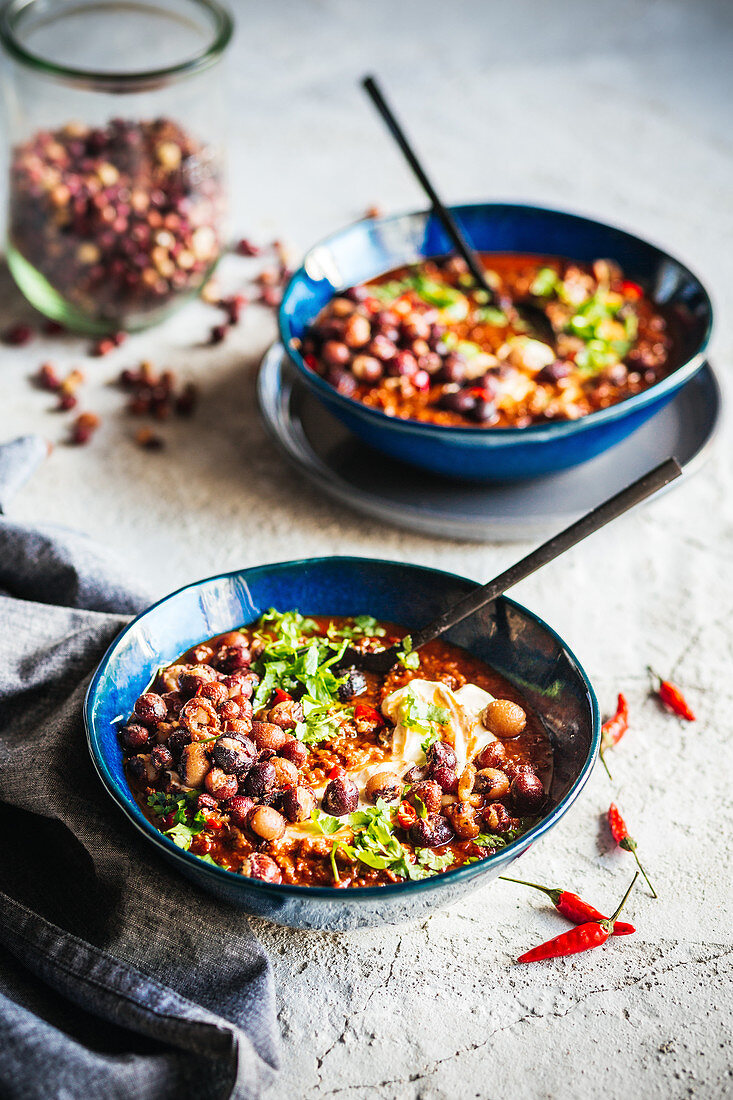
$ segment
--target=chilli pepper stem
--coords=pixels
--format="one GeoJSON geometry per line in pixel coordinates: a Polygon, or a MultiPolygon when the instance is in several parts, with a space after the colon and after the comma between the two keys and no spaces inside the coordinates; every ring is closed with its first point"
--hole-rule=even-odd
{"type": "Polygon", "coordinates": [[[604,752],[601,749],[599,752],[599,757],[609,779],[609,780],[613,781],[613,777],[607,764],[605,758],[604,752]]]}
{"type": "Polygon", "coordinates": [[[523,880],[519,880],[508,876],[498,876],[502,881],[506,881],[536,889],[546,894],[553,902],[556,906],[559,901],[562,891],[558,889],[546,887],[541,885],[523,880]]]}
{"type": "Polygon", "coordinates": [[[626,844],[623,840],[619,846],[632,853],[639,868],[652,894],[653,898],[658,899],[658,895],[639,859],[636,849],[636,845],[634,841],[631,841],[631,838],[625,838],[632,843],[626,844]]]}
{"type": "Polygon", "coordinates": [[[608,926],[611,933],[617,920],[617,919],[625,905],[638,878],[639,873],[637,870],[619,905],[613,915],[605,921],[599,922],[603,925],[608,926]]]}

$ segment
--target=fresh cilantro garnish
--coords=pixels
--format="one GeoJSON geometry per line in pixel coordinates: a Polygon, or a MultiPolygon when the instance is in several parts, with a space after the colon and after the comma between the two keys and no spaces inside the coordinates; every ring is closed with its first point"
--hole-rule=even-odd
{"type": "Polygon", "coordinates": [[[509,830],[500,836],[496,835],[481,833],[474,839],[474,843],[482,847],[497,849],[505,847],[510,843],[525,833],[537,821],[537,817],[521,818],[519,825],[513,829],[509,830]]]}
{"type": "Polygon", "coordinates": [[[400,723],[408,729],[414,730],[422,734],[423,738],[421,743],[423,751],[427,754],[429,747],[440,738],[440,727],[448,723],[450,715],[448,709],[435,704],[429,703],[417,696],[412,688],[408,687],[400,708],[400,723]]]}
{"type": "Polygon", "coordinates": [[[359,615],[351,618],[339,626],[332,622],[328,625],[327,636],[332,640],[353,639],[367,637],[383,637],[386,632],[374,617],[367,615],[359,615]]]}
{"type": "Polygon", "coordinates": [[[399,297],[412,287],[409,280],[390,280],[381,284],[369,284],[365,287],[369,295],[382,302],[390,302],[399,297]]]}
{"type": "Polygon", "coordinates": [[[173,827],[165,831],[165,835],[169,837],[177,846],[185,850],[189,850],[194,836],[203,831],[206,826],[206,821],[203,813],[199,810],[193,817],[190,823],[180,822],[176,823],[173,827]]]}
{"type": "Polygon", "coordinates": [[[375,869],[389,869],[403,878],[411,878],[424,877],[423,869],[410,862],[408,851],[400,842],[394,834],[390,807],[379,798],[375,806],[356,811],[348,816],[348,823],[353,833],[353,844],[341,843],[342,850],[353,860],[357,860],[375,869]]]}
{"type": "Polygon", "coordinates": [[[336,832],[342,826],[342,821],[338,818],[324,813],[318,809],[314,809],[311,814],[311,819],[322,834],[326,835],[330,835],[336,832]]]}
{"type": "Polygon", "coordinates": [[[196,801],[198,792],[192,790],[184,792],[168,793],[158,791],[148,796],[146,801],[148,806],[156,816],[165,816],[169,814],[174,814],[173,825],[185,824],[187,819],[187,810],[196,801]]]}
{"type": "Polygon", "coordinates": [[[482,323],[498,326],[503,326],[508,323],[508,319],[505,313],[501,310],[492,306],[486,306],[475,311],[475,316],[476,320],[482,323]]]}
{"type": "Polygon", "coordinates": [[[335,882],[340,883],[340,877],[336,861],[336,854],[339,847],[339,842],[334,840],[330,854],[330,859],[333,875],[335,882]]]}
{"type": "Polygon", "coordinates": [[[450,851],[441,856],[432,850],[427,848],[420,850],[417,856],[418,865],[433,873],[438,873],[444,870],[454,862],[455,858],[450,851]]]}
{"type": "Polygon", "coordinates": [[[621,361],[631,348],[636,335],[638,319],[627,303],[623,320],[617,320],[616,316],[624,303],[622,297],[600,286],[594,294],[579,305],[565,327],[565,331],[583,340],[585,345],[576,355],[575,362],[581,373],[588,375],[596,374],[621,361]]]}
{"type": "Polygon", "coordinates": [[[418,653],[413,650],[411,635],[407,634],[403,638],[398,649],[397,656],[398,662],[405,668],[414,670],[420,667],[420,658],[418,653]]]}
{"type": "MultiPolygon", "coordinates": [[[[453,861],[453,855],[439,856],[427,848],[419,852],[415,863],[411,860],[409,852],[396,837],[392,818],[397,808],[391,808],[380,798],[375,806],[357,810],[344,821],[337,821],[337,828],[342,824],[348,824],[353,834],[352,844],[341,840],[334,844],[331,853],[331,860],[335,878],[338,882],[338,869],[334,867],[336,850],[340,849],[349,859],[359,861],[372,868],[380,870],[388,869],[403,878],[412,880],[426,878],[444,869],[453,861]]],[[[322,818],[314,818],[318,827],[323,828],[322,818]]],[[[329,825],[322,831],[335,831],[329,825]]]]}
{"type": "Polygon", "coordinates": [[[476,837],[474,839],[474,843],[481,847],[497,849],[500,848],[505,847],[507,842],[505,837],[496,835],[481,833],[476,837]]]}
{"type": "Polygon", "coordinates": [[[529,289],[531,295],[542,297],[548,297],[556,291],[560,282],[559,276],[555,270],[545,266],[538,271],[529,289]]]}
{"type": "Polygon", "coordinates": [[[305,618],[297,612],[278,613],[271,610],[257,624],[257,633],[265,646],[253,667],[261,679],[253,700],[254,710],[264,707],[275,687],[297,696],[304,712],[304,721],[298,724],[294,734],[309,745],[331,738],[338,732],[342,720],[350,716],[351,711],[340,703],[336,692],[347,676],[337,674],[335,670],[348,644],[345,638],[334,653],[333,643],[322,637],[311,637],[318,625],[311,619],[305,618]]]}
{"type": "Polygon", "coordinates": [[[439,309],[453,322],[459,322],[465,320],[469,312],[469,304],[465,295],[453,286],[430,278],[423,274],[417,274],[409,278],[409,284],[419,297],[428,304],[439,309]]]}

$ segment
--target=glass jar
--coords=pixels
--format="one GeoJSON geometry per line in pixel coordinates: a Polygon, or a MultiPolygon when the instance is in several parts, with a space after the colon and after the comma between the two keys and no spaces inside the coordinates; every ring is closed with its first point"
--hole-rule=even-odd
{"type": "Polygon", "coordinates": [[[10,148],[7,239],[7,262],[18,286],[36,308],[69,328],[96,334],[122,329],[138,329],[156,322],[197,291],[209,276],[222,250],[225,207],[225,91],[220,60],[232,34],[232,18],[216,0],[7,0],[0,12],[0,39],[8,56],[3,69],[10,148]]]}

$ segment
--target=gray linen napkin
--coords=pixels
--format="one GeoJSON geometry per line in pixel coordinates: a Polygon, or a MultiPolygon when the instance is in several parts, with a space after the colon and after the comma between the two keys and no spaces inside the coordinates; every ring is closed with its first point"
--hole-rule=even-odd
{"type": "MultiPolygon", "coordinates": [[[[0,1095],[11,1100],[70,1100],[91,1095],[112,1100],[249,1098],[259,1096],[279,1063],[271,969],[243,914],[204,893],[170,870],[108,799],[89,759],[80,715],[85,691],[94,668],[129,615],[148,601],[91,541],[68,530],[23,527],[0,516],[0,1095]]],[[[34,436],[0,446],[0,511],[46,453],[45,443],[34,436]]]]}

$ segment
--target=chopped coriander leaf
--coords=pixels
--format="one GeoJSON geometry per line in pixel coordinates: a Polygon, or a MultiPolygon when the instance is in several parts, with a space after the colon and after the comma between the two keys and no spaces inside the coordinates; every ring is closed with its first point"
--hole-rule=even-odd
{"type": "Polygon", "coordinates": [[[441,310],[451,321],[458,322],[466,319],[469,312],[469,304],[465,295],[451,285],[431,279],[423,274],[418,274],[411,277],[409,281],[412,288],[423,301],[441,310]]]}
{"type": "Polygon", "coordinates": [[[316,826],[323,835],[329,835],[334,833],[341,827],[342,823],[340,819],[324,813],[318,809],[314,809],[311,814],[311,819],[316,826]]]}
{"type": "Polygon", "coordinates": [[[335,882],[340,883],[340,877],[336,861],[336,856],[339,846],[339,842],[335,841],[332,846],[330,854],[330,859],[333,875],[335,882]]]}
{"type": "Polygon", "coordinates": [[[556,271],[548,266],[538,271],[530,287],[530,294],[539,297],[549,297],[557,288],[560,280],[556,271]]]}
{"type": "Polygon", "coordinates": [[[520,823],[518,827],[510,830],[500,836],[480,833],[473,842],[482,847],[497,849],[502,848],[524,834],[538,819],[534,817],[520,819],[520,823]]]}
{"type": "Polygon", "coordinates": [[[390,302],[399,297],[411,288],[411,280],[390,280],[385,283],[379,284],[368,284],[366,288],[369,295],[381,302],[390,302]]]}
{"type": "Polygon", "coordinates": [[[255,710],[263,707],[276,687],[296,695],[303,709],[304,721],[297,726],[296,735],[307,743],[314,743],[331,738],[338,733],[340,722],[351,713],[338,699],[338,688],[346,680],[346,675],[337,675],[334,669],[342,657],[348,643],[345,638],[335,652],[332,642],[320,637],[308,637],[318,627],[315,622],[294,612],[281,614],[270,611],[260,621],[257,626],[270,632],[259,635],[264,643],[264,648],[253,667],[261,679],[253,700],[255,710]]]}
{"type": "Polygon", "coordinates": [[[446,708],[427,702],[417,696],[410,687],[403,698],[400,710],[400,721],[406,728],[411,729],[423,734],[422,747],[426,755],[429,748],[435,741],[440,739],[440,727],[448,723],[450,715],[446,708]]]}
{"type": "Polygon", "coordinates": [[[409,634],[404,636],[398,649],[397,658],[399,663],[404,667],[413,670],[419,668],[420,664],[419,654],[413,650],[411,637],[409,634]]]}
{"type": "Polygon", "coordinates": [[[364,637],[383,637],[386,632],[384,628],[380,626],[374,617],[367,615],[359,615],[351,618],[344,624],[338,627],[332,621],[327,630],[327,634],[330,640],[352,639],[364,637]]]}
{"type": "Polygon", "coordinates": [[[171,829],[165,831],[165,835],[169,836],[177,846],[185,850],[189,849],[191,845],[193,837],[199,833],[204,829],[206,824],[204,816],[202,812],[198,811],[194,816],[190,824],[183,822],[176,823],[171,829]]]}
{"type": "Polygon", "coordinates": [[[169,794],[159,791],[147,796],[147,804],[156,816],[165,816],[169,814],[174,814],[173,825],[185,824],[187,817],[187,809],[196,801],[198,792],[192,790],[185,792],[181,791],[174,794],[169,794]]]}
{"type": "Polygon", "coordinates": [[[439,855],[431,849],[422,849],[417,856],[418,864],[431,872],[436,873],[443,871],[455,861],[453,854],[449,851],[443,855],[439,855]]]}
{"type": "Polygon", "coordinates": [[[275,608],[271,608],[263,614],[256,624],[256,631],[259,635],[263,631],[272,632],[277,639],[284,638],[294,643],[301,640],[307,635],[315,633],[318,628],[314,620],[303,616],[297,611],[278,612],[275,608]]]}
{"type": "Polygon", "coordinates": [[[498,326],[504,326],[508,324],[508,319],[505,313],[501,310],[492,306],[486,306],[475,311],[476,320],[482,323],[498,326]]]}
{"type": "Polygon", "coordinates": [[[355,859],[375,869],[389,869],[401,877],[406,878],[424,877],[423,869],[410,862],[408,852],[394,834],[390,807],[380,798],[375,806],[356,811],[349,816],[348,821],[353,833],[353,845],[341,844],[342,849],[351,859],[355,859]]]}
{"type": "Polygon", "coordinates": [[[426,820],[428,816],[425,804],[419,796],[415,796],[414,801],[414,807],[419,818],[426,820]]]}

